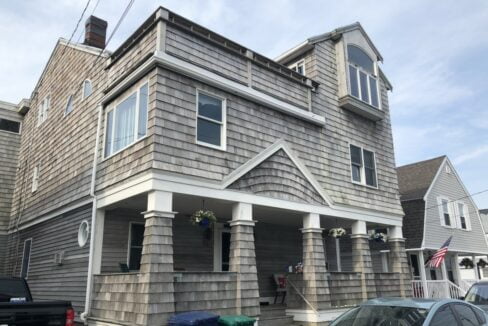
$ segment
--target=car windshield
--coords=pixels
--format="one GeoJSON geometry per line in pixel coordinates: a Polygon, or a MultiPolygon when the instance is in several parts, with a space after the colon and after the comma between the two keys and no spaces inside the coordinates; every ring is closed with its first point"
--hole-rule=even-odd
{"type": "Polygon", "coordinates": [[[421,326],[425,320],[429,310],[409,307],[387,306],[360,306],[349,311],[332,323],[331,326],[421,326]]]}
{"type": "Polygon", "coordinates": [[[488,284],[476,284],[472,286],[468,292],[465,297],[465,301],[477,305],[488,305],[488,284]]]}

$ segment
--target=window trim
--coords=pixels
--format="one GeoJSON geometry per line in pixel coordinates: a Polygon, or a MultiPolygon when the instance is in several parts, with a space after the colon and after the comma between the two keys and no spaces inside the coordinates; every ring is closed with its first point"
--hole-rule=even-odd
{"type": "MultiPolygon", "coordinates": [[[[130,257],[131,249],[132,231],[132,226],[135,225],[141,225],[145,226],[145,223],[143,222],[130,221],[129,224],[128,245],[127,243],[127,266],[129,269],[130,271],[130,257]]],[[[142,244],[141,249],[143,249],[143,245],[142,244]]]]}
{"type": "Polygon", "coordinates": [[[378,62],[370,57],[368,53],[360,46],[354,43],[346,43],[345,48],[346,75],[348,90],[348,94],[354,98],[370,106],[375,109],[382,111],[382,105],[380,85],[378,62]],[[373,61],[373,74],[367,71],[362,67],[354,63],[349,61],[349,53],[347,49],[348,45],[354,46],[360,50],[366,55],[373,61]],[[349,67],[352,65],[356,70],[356,76],[358,83],[358,93],[359,97],[354,96],[351,91],[351,81],[349,67]],[[360,78],[360,72],[363,72],[367,77],[367,82],[369,102],[364,101],[361,97],[361,92],[362,90],[360,78]],[[371,89],[370,80],[369,76],[376,80],[376,89],[378,105],[377,107],[372,104],[371,89]]]}
{"type": "Polygon", "coordinates": [[[1,129],[0,128],[0,132],[3,132],[11,134],[20,135],[22,132],[22,128],[23,124],[22,121],[15,120],[4,118],[2,118],[2,119],[14,122],[19,123],[19,131],[18,133],[16,132],[9,131],[1,129]]]}
{"type": "Polygon", "coordinates": [[[37,108],[38,106],[37,122],[36,127],[38,127],[44,123],[48,118],[48,113],[50,109],[51,103],[51,98],[50,94],[49,94],[45,96],[38,105],[37,108]],[[44,105],[43,105],[46,100],[47,102],[47,107],[45,111],[44,110],[44,105]],[[41,111],[42,113],[42,118],[43,116],[42,122],[40,118],[41,116],[41,111]]]}
{"type": "MultiPolygon", "coordinates": [[[[129,92],[124,96],[114,101],[109,105],[105,108],[104,117],[104,131],[103,135],[102,158],[102,162],[116,155],[130,147],[145,139],[149,137],[149,110],[150,112],[149,103],[149,79],[145,79],[137,83],[129,89],[135,88],[130,92],[129,92]],[[134,124],[135,140],[124,147],[115,152],[111,151],[109,155],[105,155],[106,149],[107,135],[106,130],[107,132],[108,118],[107,120],[108,114],[114,110],[113,121],[115,121],[116,115],[116,110],[117,106],[134,94],[136,92],[136,111],[135,113],[136,121],[134,124]],[[140,90],[147,82],[148,88],[148,98],[146,120],[146,135],[140,138],[137,138],[138,130],[138,124],[139,110],[140,100],[139,102],[140,94],[140,90]]],[[[113,138],[115,133],[115,129],[113,125],[112,132],[112,150],[114,145],[113,138]]]]}
{"type": "Polygon", "coordinates": [[[447,196],[442,196],[442,195],[437,197],[438,204],[439,210],[439,216],[441,224],[442,227],[453,229],[457,228],[457,219],[455,216],[455,208],[453,209],[452,203],[447,196]],[[446,199],[448,209],[449,217],[451,225],[447,225],[445,224],[444,213],[443,205],[442,201],[446,199]]]}
{"type": "Polygon", "coordinates": [[[82,82],[82,101],[89,97],[93,94],[93,85],[92,81],[88,78],[86,79],[82,82]],[[85,94],[85,83],[88,81],[90,83],[91,91],[91,92],[87,97],[85,94]]]}
{"type": "Polygon", "coordinates": [[[305,59],[301,59],[294,63],[289,65],[288,68],[304,76],[306,76],[305,61],[305,59]],[[301,73],[298,71],[298,67],[301,66],[303,67],[303,73],[301,73]]]}
{"type": "Polygon", "coordinates": [[[463,201],[455,201],[454,203],[455,211],[457,226],[460,230],[465,231],[471,231],[471,222],[469,214],[469,209],[467,204],[463,201]],[[463,211],[465,220],[466,228],[462,228],[461,217],[461,213],[459,210],[459,205],[462,204],[463,206],[463,211]]]}
{"type": "Polygon", "coordinates": [[[23,252],[22,254],[21,267],[20,271],[19,276],[22,277],[22,271],[24,266],[25,250],[25,245],[27,241],[30,241],[29,260],[28,258],[27,265],[26,274],[24,278],[28,280],[28,276],[30,267],[30,262],[32,255],[32,250],[33,238],[31,237],[24,240],[23,252]]]}
{"type": "Polygon", "coordinates": [[[370,148],[362,146],[349,142],[348,141],[349,164],[351,182],[354,184],[359,185],[373,189],[379,189],[378,173],[377,171],[376,152],[370,148]],[[364,150],[373,153],[375,173],[376,186],[366,184],[366,177],[364,161],[364,150]],[[361,149],[361,158],[362,162],[360,170],[361,181],[359,182],[354,180],[353,178],[352,165],[351,146],[357,147],[361,149]]]}
{"type": "Polygon", "coordinates": [[[40,169],[40,164],[36,164],[33,168],[32,176],[31,193],[36,193],[39,187],[40,169]]]}
{"type": "Polygon", "coordinates": [[[72,94],[69,94],[67,99],[66,102],[64,111],[64,115],[65,117],[70,114],[70,113],[74,111],[74,94],[70,93],[72,94]],[[71,97],[71,107],[72,107],[71,111],[67,111],[70,99],[71,97]]]}
{"type": "Polygon", "coordinates": [[[199,88],[196,88],[196,101],[195,105],[196,109],[195,116],[195,141],[197,145],[203,146],[223,151],[227,151],[227,98],[223,97],[199,88]],[[220,124],[222,129],[221,130],[221,145],[219,146],[204,142],[198,140],[198,119],[201,118],[204,120],[220,124]],[[207,96],[216,98],[222,101],[222,121],[213,120],[213,119],[199,115],[199,94],[201,93],[207,95],[207,96]]]}

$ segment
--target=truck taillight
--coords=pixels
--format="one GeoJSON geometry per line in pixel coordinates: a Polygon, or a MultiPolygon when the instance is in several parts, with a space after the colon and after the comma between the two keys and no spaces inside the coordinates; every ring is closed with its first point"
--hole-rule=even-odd
{"type": "Polygon", "coordinates": [[[74,326],[75,313],[74,309],[70,308],[69,307],[66,311],[66,319],[65,326],[74,326]]]}

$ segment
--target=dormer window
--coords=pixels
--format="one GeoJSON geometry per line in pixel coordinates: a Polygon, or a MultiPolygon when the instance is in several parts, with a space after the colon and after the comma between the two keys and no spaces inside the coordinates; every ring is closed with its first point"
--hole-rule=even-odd
{"type": "Polygon", "coordinates": [[[305,75],[305,64],[304,60],[301,60],[289,66],[290,69],[303,75],[305,75]]]}
{"type": "Polygon", "coordinates": [[[366,53],[357,46],[348,44],[347,47],[347,55],[349,74],[350,95],[351,95],[372,106],[379,109],[378,90],[377,83],[376,64],[366,53]]]}

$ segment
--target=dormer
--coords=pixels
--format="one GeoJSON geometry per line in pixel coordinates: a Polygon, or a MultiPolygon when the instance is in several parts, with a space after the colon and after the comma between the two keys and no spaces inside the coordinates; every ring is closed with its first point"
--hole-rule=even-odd
{"type": "Polygon", "coordinates": [[[358,23],[351,26],[346,30],[337,35],[335,48],[337,61],[338,75],[338,89],[339,105],[345,109],[372,120],[377,121],[383,119],[384,115],[382,108],[380,86],[380,72],[378,64],[383,59],[360,25],[358,23]]]}

